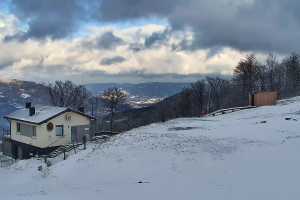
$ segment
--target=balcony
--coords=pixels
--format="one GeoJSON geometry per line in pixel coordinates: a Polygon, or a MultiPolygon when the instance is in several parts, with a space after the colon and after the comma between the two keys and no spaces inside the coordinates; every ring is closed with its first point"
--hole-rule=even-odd
{"type": "Polygon", "coordinates": [[[0,141],[1,139],[2,138],[11,138],[11,134],[10,129],[3,128],[2,131],[1,133],[0,131],[0,141]]]}

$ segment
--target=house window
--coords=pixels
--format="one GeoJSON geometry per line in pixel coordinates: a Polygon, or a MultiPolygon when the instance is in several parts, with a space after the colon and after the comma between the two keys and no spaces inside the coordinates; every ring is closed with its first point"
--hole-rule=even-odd
{"type": "Polygon", "coordinates": [[[64,136],[64,126],[62,125],[56,125],[56,130],[55,128],[56,134],[56,136],[64,136]]]}
{"type": "Polygon", "coordinates": [[[29,137],[36,137],[36,127],[31,125],[19,123],[17,123],[17,133],[19,133],[21,135],[29,137]]]}
{"type": "Polygon", "coordinates": [[[20,133],[21,131],[21,127],[20,123],[17,123],[17,132],[20,133]]]}

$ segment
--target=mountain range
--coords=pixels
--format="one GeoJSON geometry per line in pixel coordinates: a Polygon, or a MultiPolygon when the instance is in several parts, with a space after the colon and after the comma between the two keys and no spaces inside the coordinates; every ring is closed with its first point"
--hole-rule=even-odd
{"type": "MultiPolygon", "coordinates": [[[[25,103],[29,101],[37,105],[50,105],[50,97],[48,91],[48,87],[43,84],[28,81],[14,80],[0,80],[0,136],[3,128],[8,128],[8,122],[2,117],[7,114],[16,110],[16,109],[24,107],[25,103]]],[[[116,87],[121,88],[129,94],[128,103],[132,108],[138,108],[146,106],[157,103],[161,99],[175,94],[180,92],[184,88],[188,87],[191,83],[161,83],[158,82],[154,83],[126,84],[104,83],[99,83],[89,84],[85,85],[88,90],[94,95],[99,95],[105,90],[112,87],[116,87]]]]}
{"type": "Polygon", "coordinates": [[[121,88],[126,91],[131,95],[129,96],[137,96],[153,98],[164,98],[175,94],[179,92],[183,89],[190,86],[190,83],[172,83],[154,82],[151,82],[147,83],[130,84],[126,83],[122,84],[112,83],[101,83],[87,84],[86,87],[89,90],[95,95],[98,95],[102,93],[106,89],[114,87],[121,88]]]}

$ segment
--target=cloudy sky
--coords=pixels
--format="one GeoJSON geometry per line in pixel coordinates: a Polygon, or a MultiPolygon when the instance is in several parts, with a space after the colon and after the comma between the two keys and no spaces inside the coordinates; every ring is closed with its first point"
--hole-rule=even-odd
{"type": "Polygon", "coordinates": [[[79,83],[100,82],[188,81],[195,80],[203,74],[217,74],[230,75],[239,60],[247,54],[254,53],[262,57],[270,52],[283,55],[293,52],[299,52],[300,15],[298,11],[300,7],[300,1],[295,0],[150,0],[22,0],[0,0],[0,75],[2,79],[20,79],[46,82],[58,79],[70,79],[79,83]]]}

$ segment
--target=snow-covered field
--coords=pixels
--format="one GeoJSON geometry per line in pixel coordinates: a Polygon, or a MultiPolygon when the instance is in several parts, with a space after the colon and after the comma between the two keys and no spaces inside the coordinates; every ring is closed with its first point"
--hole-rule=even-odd
{"type": "Polygon", "coordinates": [[[65,161],[57,162],[47,170],[41,172],[37,170],[42,161],[34,160],[20,161],[8,169],[0,169],[0,199],[24,199],[28,200],[57,199],[109,199],[170,200],[184,199],[189,200],[218,200],[222,199],[229,200],[299,200],[300,194],[300,98],[295,98],[288,101],[283,101],[277,106],[264,107],[242,111],[215,117],[183,119],[178,119],[163,123],[139,128],[113,138],[105,144],[90,144],[88,149],[71,156],[65,161]]]}

